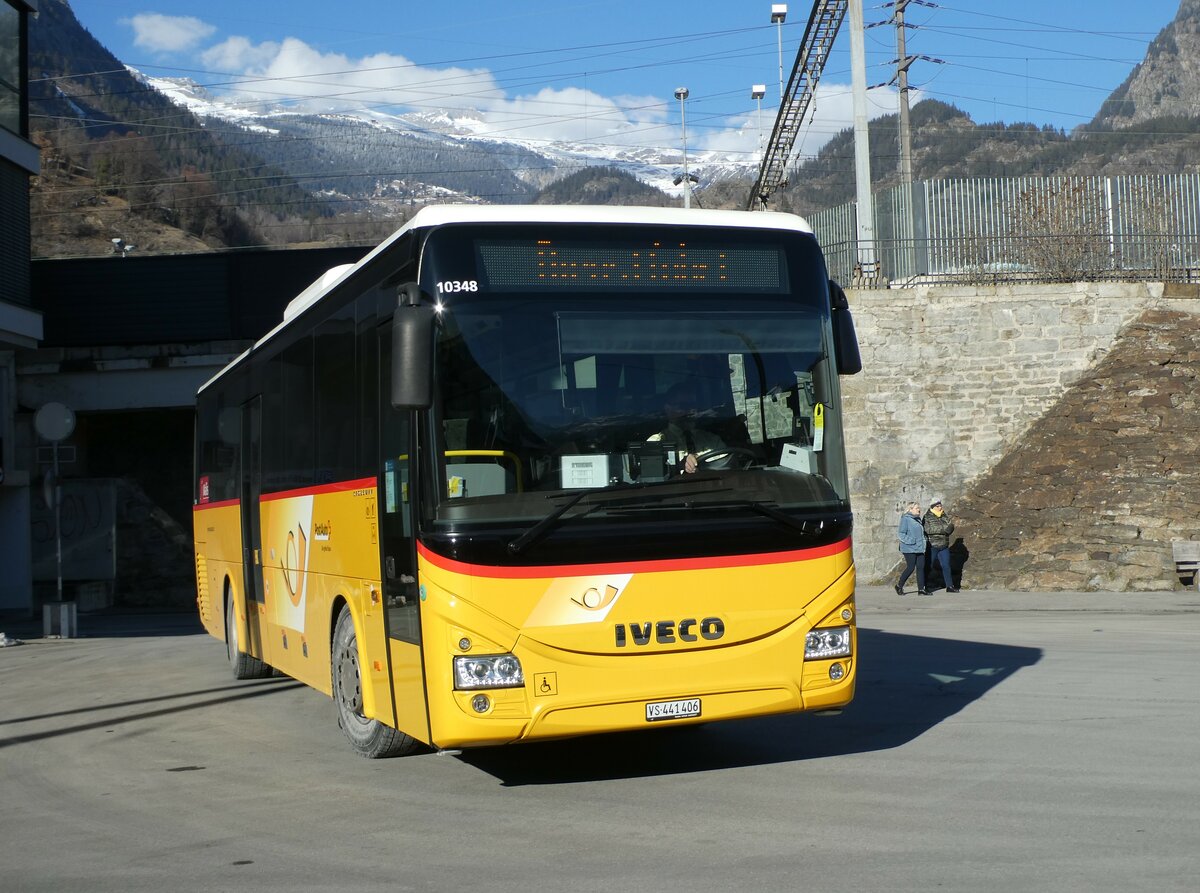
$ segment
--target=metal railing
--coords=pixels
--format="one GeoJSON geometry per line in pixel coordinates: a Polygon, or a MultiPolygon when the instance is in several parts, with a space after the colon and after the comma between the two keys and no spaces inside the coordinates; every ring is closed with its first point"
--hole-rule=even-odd
{"type": "MultiPolygon", "coordinates": [[[[1130,176],[963,179],[917,181],[909,188],[899,186],[875,193],[875,253],[882,279],[894,286],[935,282],[958,283],[1109,280],[1200,281],[1200,174],[1130,176]]],[[[814,213],[808,218],[824,248],[831,277],[845,283],[859,283],[856,202],[814,213]]]]}

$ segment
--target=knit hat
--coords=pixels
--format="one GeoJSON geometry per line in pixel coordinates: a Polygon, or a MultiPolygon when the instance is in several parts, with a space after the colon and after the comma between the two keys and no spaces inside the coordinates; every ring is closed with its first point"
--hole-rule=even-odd
{"type": "Polygon", "coordinates": [[[930,503],[930,507],[938,506],[942,505],[942,499],[939,497],[934,497],[930,503]]]}

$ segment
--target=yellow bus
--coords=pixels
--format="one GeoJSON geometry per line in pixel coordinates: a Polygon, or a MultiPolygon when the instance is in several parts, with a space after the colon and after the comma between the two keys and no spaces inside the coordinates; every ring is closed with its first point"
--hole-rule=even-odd
{"type": "Polygon", "coordinates": [[[339,723],[357,752],[369,757],[696,723],[785,712],[836,710],[852,700],[856,675],[855,579],[839,377],[861,367],[850,312],[805,221],[788,214],[639,208],[438,206],[425,209],[356,264],[331,270],[288,305],[282,322],[198,391],[194,519],[199,614],[208,632],[224,641],[235,678],[280,672],[333,697],[339,723]]]}

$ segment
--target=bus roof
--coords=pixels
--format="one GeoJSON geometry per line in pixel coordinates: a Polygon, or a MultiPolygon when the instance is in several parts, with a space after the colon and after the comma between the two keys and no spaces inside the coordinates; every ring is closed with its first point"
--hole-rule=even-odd
{"type": "MultiPolygon", "coordinates": [[[[813,229],[803,217],[783,212],[688,209],[634,206],[564,205],[489,205],[443,204],[423,207],[408,221],[355,264],[331,268],[287,304],[282,321],[254,344],[255,349],[271,338],[296,315],[317,302],[340,282],[371,262],[409,232],[452,224],[491,223],[533,224],[542,223],[564,224],[581,223],[765,229],[813,234],[813,229]]],[[[199,388],[201,392],[223,374],[223,370],[199,388]]],[[[225,368],[230,368],[251,351],[247,350],[225,368]]]]}
{"type": "Polygon", "coordinates": [[[408,230],[455,223],[594,223],[711,226],[790,230],[811,233],[812,229],[803,218],[789,213],[762,211],[757,212],[628,206],[549,205],[482,205],[447,204],[425,206],[389,240],[408,230]]]}
{"type": "Polygon", "coordinates": [[[446,204],[427,206],[418,211],[407,223],[383,241],[356,264],[333,268],[306,289],[287,306],[283,322],[318,300],[338,282],[357,268],[364,266],[409,232],[451,224],[492,223],[564,223],[630,224],[769,229],[810,234],[814,231],[804,218],[789,213],[765,211],[698,210],[637,206],[540,205],[485,205],[446,204]]]}

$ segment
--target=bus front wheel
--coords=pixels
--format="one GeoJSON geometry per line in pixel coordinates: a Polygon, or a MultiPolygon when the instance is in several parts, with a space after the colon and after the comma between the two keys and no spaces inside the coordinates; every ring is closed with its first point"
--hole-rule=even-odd
{"type": "Polygon", "coordinates": [[[338,714],[338,723],[354,748],[361,756],[374,759],[405,755],[416,749],[419,743],[411,737],[375,719],[368,719],[363,715],[362,676],[358,654],[357,639],[352,616],[348,608],[343,607],[336,623],[332,651],[332,691],[338,714]]]}

